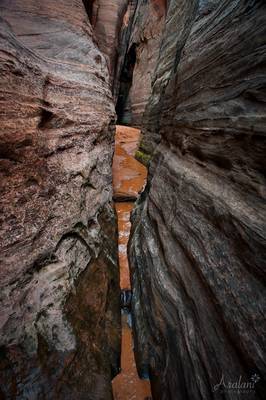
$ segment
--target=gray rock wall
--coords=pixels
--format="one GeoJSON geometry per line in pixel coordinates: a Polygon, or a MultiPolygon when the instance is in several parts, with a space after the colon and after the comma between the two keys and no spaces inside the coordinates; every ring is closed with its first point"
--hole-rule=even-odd
{"type": "Polygon", "coordinates": [[[152,95],[145,112],[143,149],[154,154],[150,167],[148,185],[135,213],[129,252],[132,272],[135,345],[139,371],[144,375],[150,374],[154,400],[241,399],[263,399],[265,394],[265,213],[265,87],[266,79],[265,62],[266,58],[265,43],[266,10],[264,1],[233,1],[189,2],[172,0],[169,5],[159,61],[156,69],[152,95]],[[229,386],[240,379],[248,385],[249,391],[238,391],[229,386]]]}

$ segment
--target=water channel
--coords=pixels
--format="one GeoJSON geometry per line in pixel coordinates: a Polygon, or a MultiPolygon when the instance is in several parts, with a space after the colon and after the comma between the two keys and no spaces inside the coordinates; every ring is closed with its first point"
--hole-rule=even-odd
{"type": "MultiPolygon", "coordinates": [[[[137,198],[145,186],[147,175],[146,167],[134,158],[135,153],[138,148],[140,137],[140,130],[124,126],[117,126],[116,131],[115,152],[113,164],[113,184],[115,204],[118,220],[119,244],[120,287],[125,298],[124,303],[126,302],[126,293],[130,294],[131,289],[129,267],[127,255],[127,246],[131,227],[130,220],[130,214],[134,206],[134,202],[137,198]]],[[[115,400],[146,400],[151,399],[150,383],[146,380],[141,380],[138,376],[135,363],[133,348],[133,343],[131,327],[131,322],[130,307],[122,309],[122,338],[121,361],[121,372],[113,381],[113,391],[115,400]]]]}

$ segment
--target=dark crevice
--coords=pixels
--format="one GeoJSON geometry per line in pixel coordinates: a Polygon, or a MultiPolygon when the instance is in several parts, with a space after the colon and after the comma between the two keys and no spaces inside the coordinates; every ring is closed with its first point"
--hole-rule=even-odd
{"type": "Polygon", "coordinates": [[[83,3],[87,14],[89,18],[91,24],[93,24],[93,8],[94,0],[83,0],[83,3]]]}
{"type": "Polygon", "coordinates": [[[136,44],[133,44],[127,54],[125,60],[120,79],[120,88],[116,107],[116,111],[118,120],[118,124],[130,124],[130,110],[128,110],[128,106],[127,101],[130,90],[132,84],[134,68],[136,63],[136,48],[137,48],[136,44]]]}
{"type": "Polygon", "coordinates": [[[127,289],[122,289],[120,295],[120,300],[121,308],[130,311],[131,309],[132,291],[127,289]]]}
{"type": "Polygon", "coordinates": [[[53,118],[53,113],[51,111],[44,109],[42,109],[41,112],[40,123],[39,121],[38,127],[39,129],[43,129],[47,127],[53,118]]]}

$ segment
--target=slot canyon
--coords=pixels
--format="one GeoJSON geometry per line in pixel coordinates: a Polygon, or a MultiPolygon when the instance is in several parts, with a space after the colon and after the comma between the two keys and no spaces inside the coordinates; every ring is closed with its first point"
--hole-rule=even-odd
{"type": "Polygon", "coordinates": [[[266,0],[0,0],[0,273],[0,400],[264,400],[266,395],[266,185],[266,0]]]}

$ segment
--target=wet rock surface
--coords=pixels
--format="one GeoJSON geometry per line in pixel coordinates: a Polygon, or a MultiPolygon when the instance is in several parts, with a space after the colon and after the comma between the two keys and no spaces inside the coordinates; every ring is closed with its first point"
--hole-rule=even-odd
{"type": "Polygon", "coordinates": [[[216,1],[190,2],[180,1],[169,1],[159,60],[156,69],[152,96],[146,109],[143,148],[154,155],[150,166],[147,187],[134,214],[132,235],[130,242],[130,259],[133,288],[132,305],[136,355],[139,373],[150,375],[153,395],[155,400],[200,399],[263,399],[265,394],[265,268],[265,125],[265,64],[266,54],[264,45],[266,8],[263,1],[216,1]],[[250,390],[245,391],[245,385],[239,392],[231,386],[240,380],[247,383],[250,390]]]}
{"type": "MultiPolygon", "coordinates": [[[[147,380],[141,380],[138,375],[135,362],[133,347],[131,313],[130,314],[132,296],[128,261],[127,254],[127,248],[131,225],[130,220],[130,214],[134,206],[131,201],[115,202],[118,222],[118,233],[119,235],[118,246],[120,273],[120,289],[121,287],[120,299],[122,322],[121,372],[113,379],[113,391],[115,400],[127,400],[131,399],[148,400],[150,395],[150,384],[148,380],[148,376],[144,377],[147,380]]],[[[124,193],[131,193],[132,183],[132,175],[139,177],[133,181],[137,196],[145,185],[147,172],[144,166],[134,159],[134,155],[138,147],[140,135],[140,130],[123,126],[117,126],[115,140],[115,153],[113,161],[113,180],[114,192],[116,192],[117,184],[123,183],[124,193]],[[123,158],[123,164],[120,163],[120,151],[122,147],[124,151],[123,158]]]]}
{"type": "Polygon", "coordinates": [[[140,380],[137,374],[135,361],[133,349],[133,342],[131,326],[131,316],[127,311],[123,311],[122,316],[122,342],[121,365],[121,373],[117,375],[113,382],[114,400],[125,400],[129,399],[144,400],[152,400],[150,396],[150,386],[149,382],[144,380],[140,380]]]}
{"type": "Polygon", "coordinates": [[[113,163],[113,198],[115,202],[115,207],[117,215],[118,229],[118,251],[120,271],[120,287],[123,289],[130,289],[130,279],[127,252],[127,246],[131,228],[130,217],[131,212],[134,206],[134,202],[139,196],[144,189],[146,182],[147,174],[147,170],[140,162],[136,160],[134,156],[138,147],[140,136],[140,130],[138,129],[117,125],[115,140],[116,138],[115,153],[113,163]]]}
{"type": "Polygon", "coordinates": [[[0,53],[1,63],[1,122],[0,145],[1,223],[0,232],[1,245],[0,292],[1,309],[0,320],[0,397],[4,399],[112,399],[111,380],[119,366],[120,311],[116,221],[112,204],[112,177],[111,168],[114,143],[114,107],[109,85],[109,75],[105,59],[92,40],[93,32],[82,1],[3,1],[1,3],[0,53]]]}
{"type": "Polygon", "coordinates": [[[113,197],[115,201],[119,202],[128,201],[135,201],[143,190],[145,186],[147,174],[147,170],[134,156],[140,140],[140,130],[134,128],[119,126],[118,124],[116,132],[116,142],[115,155],[113,165],[113,186],[114,192],[113,197]]]}

